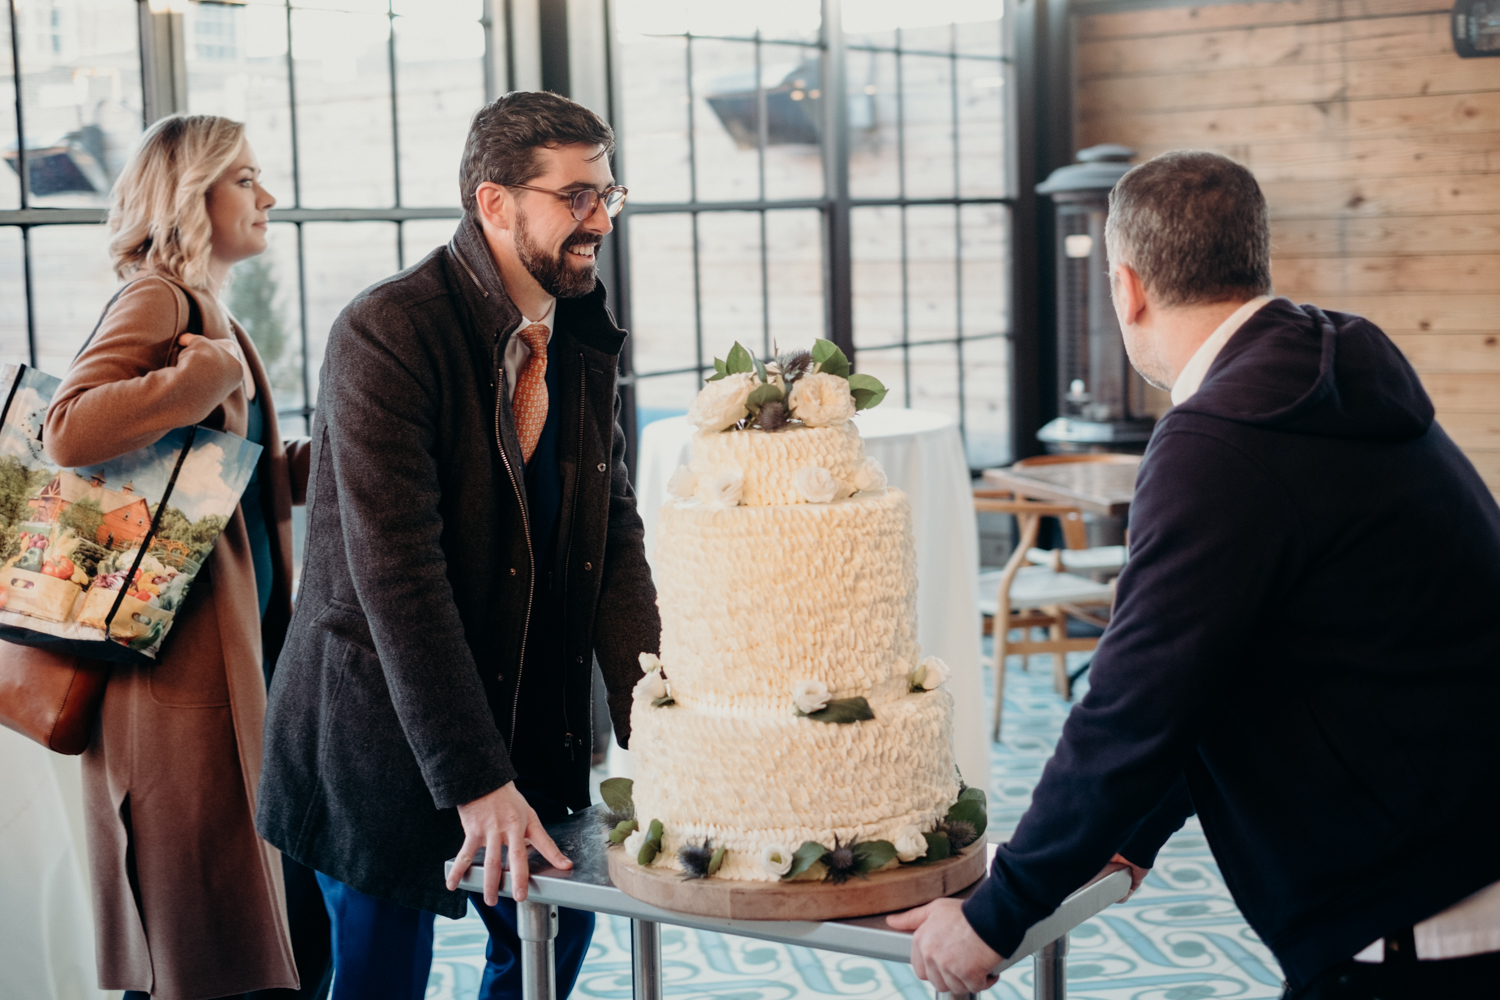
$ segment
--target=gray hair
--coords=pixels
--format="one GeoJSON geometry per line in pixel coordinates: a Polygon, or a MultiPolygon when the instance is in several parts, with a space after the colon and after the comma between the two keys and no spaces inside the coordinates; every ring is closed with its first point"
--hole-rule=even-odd
{"type": "Polygon", "coordinates": [[[1159,304],[1166,307],[1252,298],[1272,292],[1268,209],[1263,194],[1249,169],[1217,153],[1187,150],[1167,152],[1129,170],[1111,190],[1105,236],[1110,263],[1130,266],[1159,304]]]}
{"type": "Polygon", "coordinates": [[[601,156],[613,153],[616,142],[611,127],[590,109],[551,92],[511,92],[482,107],[473,117],[465,146],[460,171],[461,204],[470,216],[476,212],[476,190],[481,183],[492,182],[505,186],[529,183],[543,172],[535,151],[573,144],[604,147],[601,156]]]}

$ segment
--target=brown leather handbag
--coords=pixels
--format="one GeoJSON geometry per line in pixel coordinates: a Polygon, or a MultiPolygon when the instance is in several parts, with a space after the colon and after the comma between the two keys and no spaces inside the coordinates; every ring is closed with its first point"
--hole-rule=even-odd
{"type": "Polygon", "coordinates": [[[0,724],[24,735],[58,753],[69,755],[81,754],[88,746],[94,721],[98,717],[111,666],[105,662],[47,649],[0,642],[0,724]]]}

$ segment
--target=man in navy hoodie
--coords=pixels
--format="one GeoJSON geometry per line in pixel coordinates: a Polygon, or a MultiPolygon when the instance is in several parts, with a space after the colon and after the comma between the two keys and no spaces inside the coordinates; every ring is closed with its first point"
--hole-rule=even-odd
{"type": "Polygon", "coordinates": [[[890,920],[914,935],[913,967],[942,990],[969,993],[993,984],[992,968],[1034,924],[1110,861],[1130,863],[1138,882],[1165,841],[1195,810],[1236,903],[1285,970],[1288,998],[1463,998],[1500,995],[1500,731],[1500,509],[1473,467],[1438,424],[1418,377],[1392,342],[1367,319],[1271,297],[1269,230],[1264,199],[1250,171],[1217,154],[1176,151],[1134,168],[1113,190],[1106,233],[1114,298],[1130,360],[1146,379],[1172,393],[1173,407],[1158,423],[1141,466],[1131,514],[1131,558],[1119,580],[1115,616],[1093,659],[1090,690],[1069,716],[1057,748],[1012,839],[999,848],[990,874],[967,901],[941,900],[890,920]]]}

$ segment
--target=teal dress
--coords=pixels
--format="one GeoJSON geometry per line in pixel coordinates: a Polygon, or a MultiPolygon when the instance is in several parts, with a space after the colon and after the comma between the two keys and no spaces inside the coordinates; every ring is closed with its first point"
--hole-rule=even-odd
{"type": "MultiPolygon", "coordinates": [[[[255,574],[260,618],[264,619],[273,587],[273,568],[269,530],[262,502],[260,480],[260,465],[259,462],[239,503],[245,521],[255,574]]],[[[266,425],[262,394],[258,393],[248,404],[247,439],[266,448],[265,429],[266,425]]],[[[263,654],[263,668],[269,682],[270,665],[263,654]]],[[[262,453],[262,461],[269,449],[262,453]]]]}

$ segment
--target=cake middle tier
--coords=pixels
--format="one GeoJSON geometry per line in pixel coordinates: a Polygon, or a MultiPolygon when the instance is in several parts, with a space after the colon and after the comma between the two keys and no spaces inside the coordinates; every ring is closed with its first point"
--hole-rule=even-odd
{"type": "Polygon", "coordinates": [[[708,842],[729,851],[720,876],[731,879],[776,880],[759,862],[762,850],[773,843],[793,851],[809,839],[833,848],[835,840],[895,840],[908,825],[930,832],[960,793],[952,753],[952,698],[944,689],[914,693],[876,707],[874,720],[837,725],[798,717],[727,718],[678,705],[654,707],[648,698],[637,697],[632,706],[630,747],[634,768],[634,807],[642,830],[654,819],[663,822],[663,865],[678,868],[677,851],[682,845],[708,842]]]}
{"type": "Polygon", "coordinates": [[[874,705],[904,696],[917,658],[915,551],[906,496],[896,489],[883,489],[828,503],[715,509],[691,500],[666,503],[659,514],[653,564],[662,621],[661,657],[674,699],[682,704],[728,715],[792,715],[794,687],[801,681],[822,681],[835,699],[863,695],[874,705]]]}

